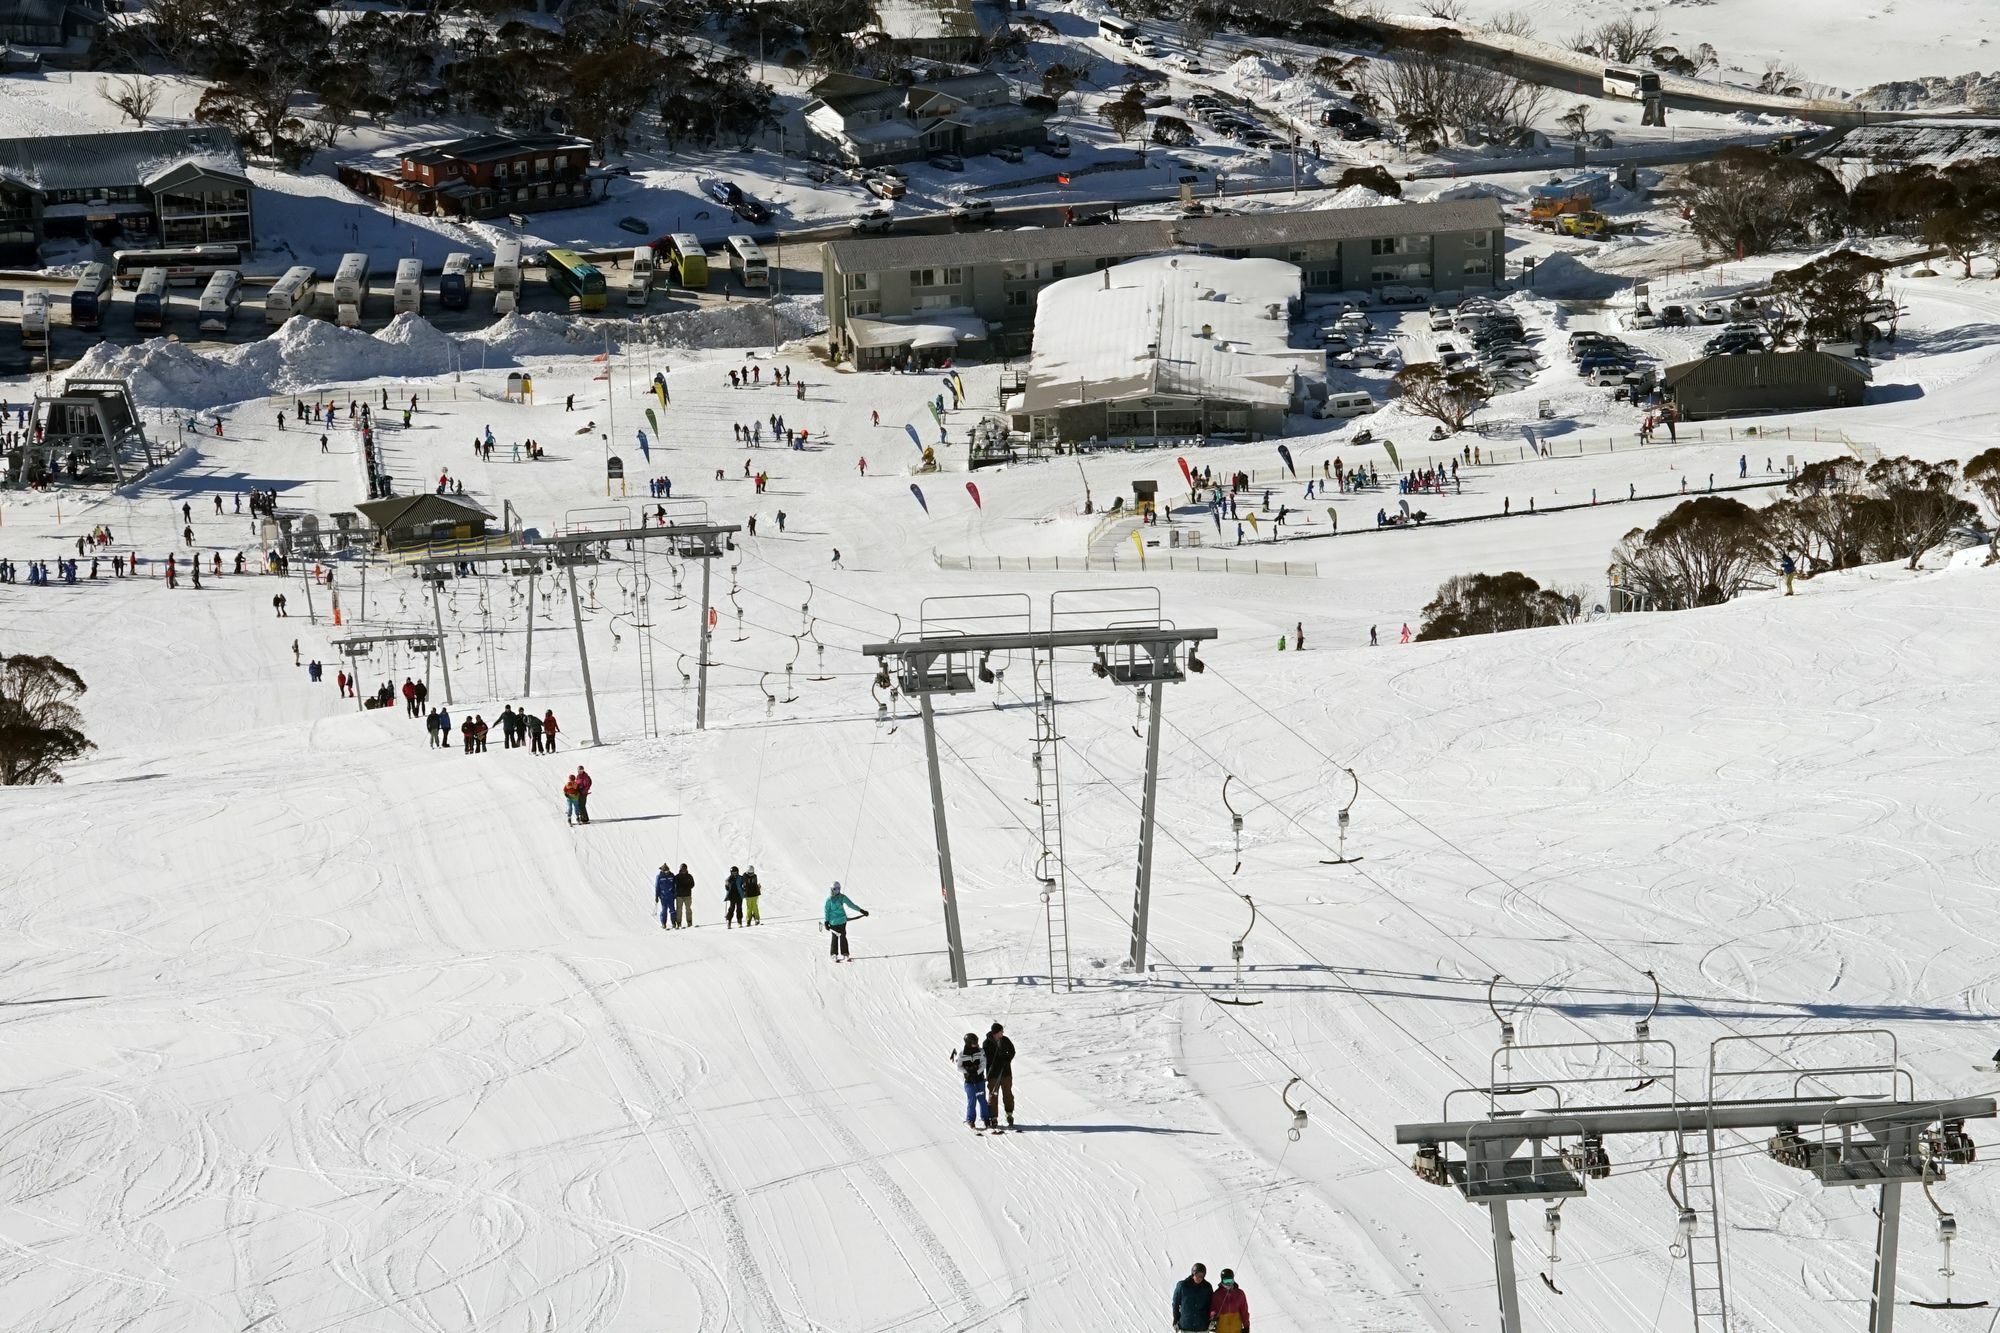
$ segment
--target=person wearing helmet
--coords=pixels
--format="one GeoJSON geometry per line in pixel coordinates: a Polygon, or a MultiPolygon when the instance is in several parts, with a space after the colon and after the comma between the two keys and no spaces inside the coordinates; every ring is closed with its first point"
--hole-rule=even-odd
{"type": "Polygon", "coordinates": [[[966,1100],[965,1123],[976,1132],[994,1129],[991,1109],[986,1096],[987,1079],[985,1059],[977,1033],[966,1033],[963,1038],[962,1047],[952,1056],[961,1073],[966,1100]]]}
{"type": "Polygon", "coordinates": [[[847,932],[850,914],[866,918],[868,913],[845,895],[839,882],[835,881],[824,904],[822,928],[830,933],[830,956],[837,962],[851,962],[847,932]]]}
{"type": "Polygon", "coordinates": [[[1250,1314],[1246,1295],[1237,1283],[1232,1269],[1224,1268],[1221,1273],[1211,1304],[1215,1333],[1250,1333],[1250,1314]]]}

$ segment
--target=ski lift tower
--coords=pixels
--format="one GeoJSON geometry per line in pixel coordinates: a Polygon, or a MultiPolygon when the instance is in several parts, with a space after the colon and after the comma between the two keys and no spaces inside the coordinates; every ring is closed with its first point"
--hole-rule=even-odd
{"type": "Polygon", "coordinates": [[[985,600],[997,608],[1003,597],[1020,602],[1019,611],[967,609],[978,598],[935,598],[924,601],[917,635],[863,646],[861,652],[879,663],[878,688],[888,687],[892,658],[900,692],[918,700],[923,722],[952,981],[961,988],[968,985],[951,857],[932,696],[974,692],[978,682],[997,683],[991,657],[1020,650],[1046,658],[1048,675],[1037,674],[1037,705],[1039,710],[1043,678],[1048,681],[1048,707],[1053,711],[1053,665],[1058,652],[1087,652],[1093,675],[1148,693],[1150,706],[1141,806],[1141,821],[1128,969],[1145,971],[1163,687],[1205,669],[1194,647],[1218,636],[1213,628],[1178,628],[1160,617],[1157,588],[1061,591],[1051,596],[1048,629],[1033,629],[1032,606],[1023,595],[999,595],[985,600]]]}
{"type": "Polygon", "coordinates": [[[14,452],[8,480],[18,483],[67,475],[80,480],[107,481],[119,486],[155,468],[162,459],[149,438],[124,380],[78,378],[67,381],[60,393],[36,396],[33,403],[33,424],[22,444],[14,452]]]}
{"type": "MultiPolygon", "coordinates": [[[[1587,1182],[1610,1177],[1614,1165],[1608,1142],[1622,1136],[1673,1136],[1677,1146],[1667,1188],[1677,1215],[1675,1253],[1686,1258],[1696,1333],[1727,1333],[1732,1327],[1724,1291],[1723,1200],[1718,1159],[1723,1135],[1768,1135],[1768,1151],[1776,1162],[1812,1175],[1825,1187],[1873,1187],[1879,1191],[1873,1291],[1866,1333],[1894,1333],[1902,1186],[1915,1183],[1928,1188],[1976,1155],[1964,1122],[1997,1116],[1994,1097],[1919,1099],[1892,1034],[1879,1028],[1719,1038],[1710,1045],[1706,1086],[1697,1097],[1682,1097],[1675,1083],[1678,1063],[1672,1043],[1652,1037],[1644,1021],[1632,1040],[1516,1046],[1511,1023],[1502,1020],[1502,1048],[1493,1055],[1489,1086],[1448,1093],[1441,1121],[1397,1125],[1396,1141],[1417,1147],[1412,1169],[1425,1182],[1452,1189],[1489,1211],[1501,1333],[1523,1333],[1509,1205],[1543,1201],[1550,1253],[1544,1284],[1558,1295],[1556,1239],[1564,1203],[1587,1195],[1587,1182]],[[1667,1100],[1593,1107],[1587,1098],[1629,1081],[1628,1093],[1663,1085],[1667,1100]],[[1821,1043],[1866,1053],[1860,1058],[1801,1063],[1821,1043]],[[1484,1116],[1450,1119],[1454,1099],[1483,1099],[1484,1116]],[[1522,1110],[1508,1102],[1539,1093],[1552,1099],[1554,1110],[1522,1110]]],[[[1955,1239],[1957,1223],[1939,1209],[1941,1240],[1955,1239]]]]}

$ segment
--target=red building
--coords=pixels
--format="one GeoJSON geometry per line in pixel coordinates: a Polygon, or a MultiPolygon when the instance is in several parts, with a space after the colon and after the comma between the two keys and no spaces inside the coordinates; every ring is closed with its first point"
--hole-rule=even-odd
{"type": "Polygon", "coordinates": [[[584,205],[604,198],[605,178],[589,171],[590,145],[585,141],[562,135],[483,135],[407,148],[399,153],[340,164],[337,171],[342,182],[357,193],[405,211],[448,217],[479,217],[584,205]]]}

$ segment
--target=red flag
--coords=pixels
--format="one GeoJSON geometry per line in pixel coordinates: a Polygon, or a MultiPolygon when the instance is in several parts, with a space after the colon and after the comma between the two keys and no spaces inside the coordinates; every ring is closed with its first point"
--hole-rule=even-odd
{"type": "Polygon", "coordinates": [[[1067,173],[1058,174],[1056,179],[1058,184],[1062,186],[1067,186],[1072,182],[1070,177],[1067,173]]]}
{"type": "Polygon", "coordinates": [[[978,488],[975,483],[967,482],[966,488],[974,502],[976,507],[983,511],[983,505],[978,488]]]}
{"type": "Polygon", "coordinates": [[[1177,462],[1183,474],[1184,479],[1191,489],[1193,485],[1190,466],[1184,458],[1178,458],[1177,462]]]}

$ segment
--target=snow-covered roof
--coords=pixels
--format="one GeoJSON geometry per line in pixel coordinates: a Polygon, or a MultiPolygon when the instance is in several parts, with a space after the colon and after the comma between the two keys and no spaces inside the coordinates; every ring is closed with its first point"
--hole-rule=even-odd
{"type": "Polygon", "coordinates": [[[892,40],[915,41],[978,37],[982,31],[971,0],[875,0],[876,30],[892,40]]]}
{"type": "Polygon", "coordinates": [[[241,154],[234,136],[224,128],[204,127],[168,128],[96,134],[48,135],[0,140],[0,175],[42,191],[101,188],[141,184],[178,164],[195,159],[210,169],[242,175],[241,154]]]}
{"type": "Polygon", "coordinates": [[[1200,398],[1281,406],[1291,402],[1296,376],[1324,374],[1323,352],[1289,346],[1289,308],[1302,294],[1302,274],[1295,265],[1272,259],[1231,259],[1210,255],[1184,253],[1152,256],[1050,284],[1038,293],[1033,345],[1021,408],[1032,413],[1081,403],[1149,397],[1200,398]]]}
{"type": "Polygon", "coordinates": [[[849,322],[849,332],[856,346],[861,348],[908,347],[923,349],[952,348],[962,342],[986,340],[988,330],[985,321],[970,312],[958,311],[928,311],[920,316],[898,319],[853,318],[849,322]]]}

